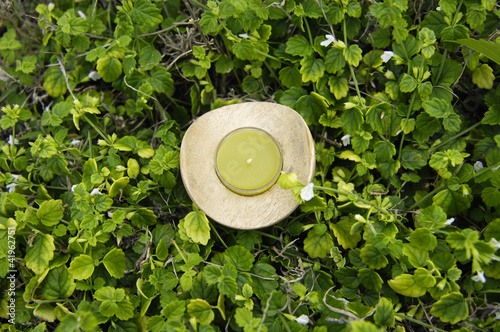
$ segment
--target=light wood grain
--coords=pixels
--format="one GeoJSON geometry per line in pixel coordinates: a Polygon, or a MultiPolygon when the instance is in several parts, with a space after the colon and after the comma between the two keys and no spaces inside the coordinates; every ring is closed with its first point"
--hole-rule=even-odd
{"type": "Polygon", "coordinates": [[[263,129],[272,135],[280,144],[283,154],[283,171],[287,173],[297,173],[300,182],[309,183],[313,178],[315,166],[315,157],[314,142],[306,123],[298,113],[292,109],[278,104],[262,102],[252,102],[226,106],[207,113],[196,120],[187,130],[182,142],[180,156],[180,165],[182,178],[186,189],[193,202],[212,219],[226,226],[237,229],[256,229],[266,227],[276,223],[285,218],[296,209],[298,205],[290,191],[282,189],[277,183],[269,190],[256,196],[242,196],[231,191],[222,184],[215,171],[215,152],[217,145],[225,135],[235,129],[242,127],[255,127],[263,129]]]}

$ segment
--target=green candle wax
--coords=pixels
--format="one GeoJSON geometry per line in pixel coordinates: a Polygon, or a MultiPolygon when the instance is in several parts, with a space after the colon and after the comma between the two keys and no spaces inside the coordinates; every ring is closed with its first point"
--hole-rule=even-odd
{"type": "Polygon", "coordinates": [[[277,142],[271,135],[264,131],[257,128],[245,127],[231,132],[223,138],[217,147],[215,161],[217,175],[223,184],[232,191],[242,195],[254,195],[259,194],[267,190],[275,183],[279,176],[283,163],[281,150],[277,142]]]}

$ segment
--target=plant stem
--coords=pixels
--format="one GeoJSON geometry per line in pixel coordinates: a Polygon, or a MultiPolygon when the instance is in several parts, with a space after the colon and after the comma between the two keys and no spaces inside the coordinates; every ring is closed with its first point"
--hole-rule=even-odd
{"type": "Polygon", "coordinates": [[[395,316],[401,319],[405,319],[420,325],[431,329],[440,332],[446,332],[446,331],[435,327],[431,325],[418,320],[407,316],[403,314],[399,313],[395,313],[395,316]]]}
{"type": "MultiPolygon", "coordinates": [[[[361,98],[361,93],[359,88],[359,84],[353,67],[350,63],[348,63],[350,70],[352,79],[353,79],[355,86],[358,98],[364,110],[365,106],[364,101],[362,97],[361,98]]],[[[346,21],[344,18],[343,23],[344,43],[346,47],[348,47],[347,36],[346,25],[346,21]]]]}
{"type": "Polygon", "coordinates": [[[106,142],[107,144],[112,145],[112,143],[108,136],[95,124],[94,124],[84,113],[82,117],[86,120],[86,122],[90,124],[106,142]]]}
{"type": "MultiPolygon", "coordinates": [[[[411,98],[410,103],[409,109],[408,110],[406,119],[410,119],[409,118],[411,114],[411,110],[412,110],[416,95],[416,91],[414,91],[411,98]]],[[[402,136],[398,153],[398,159],[400,162],[401,158],[401,154],[405,137],[405,133],[403,132],[402,136]]]]}
{"type": "Polygon", "coordinates": [[[379,206],[374,204],[371,202],[367,200],[362,198],[357,194],[337,189],[321,186],[314,186],[315,189],[317,189],[325,191],[329,191],[334,193],[343,195],[348,196],[355,196],[356,200],[363,203],[371,206],[380,212],[386,215],[393,217],[394,216],[385,209],[379,206]]]}
{"type": "Polygon", "coordinates": [[[441,147],[452,141],[470,131],[481,125],[481,122],[478,122],[466,129],[451,137],[450,138],[434,147],[432,147],[429,149],[429,153],[432,153],[439,149],[441,147]]]}

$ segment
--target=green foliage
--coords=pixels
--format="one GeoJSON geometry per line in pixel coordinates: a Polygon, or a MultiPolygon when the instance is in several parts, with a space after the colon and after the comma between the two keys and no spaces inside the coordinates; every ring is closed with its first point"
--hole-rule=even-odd
{"type": "MultiPolygon", "coordinates": [[[[499,14],[495,1],[444,0],[432,2],[397,0],[369,1],[350,0],[240,1],[123,0],[119,2],[58,0],[48,4],[17,1],[3,7],[0,48],[0,270],[2,289],[9,289],[9,272],[16,269],[16,325],[2,325],[2,330],[39,331],[138,331],[263,331],[498,330],[500,325],[494,318],[499,287],[500,193],[500,101],[498,45],[499,14]],[[246,231],[227,229],[214,222],[190,200],[180,177],[180,147],[186,128],[201,115],[222,106],[250,100],[271,101],[291,107],[301,115],[311,131],[316,152],[314,197],[308,202],[301,193],[308,184],[286,168],[276,184],[289,191],[302,206],[288,218],[263,230],[246,231]]],[[[0,317],[9,319],[9,292],[0,301],[0,317]]]]}

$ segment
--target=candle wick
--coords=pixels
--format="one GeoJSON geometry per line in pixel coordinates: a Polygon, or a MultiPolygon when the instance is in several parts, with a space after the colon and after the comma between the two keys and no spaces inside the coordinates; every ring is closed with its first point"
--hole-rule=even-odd
{"type": "Polygon", "coordinates": [[[247,160],[247,164],[249,164],[253,161],[252,160],[251,158],[247,160]]]}

